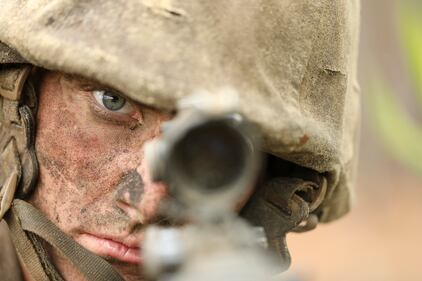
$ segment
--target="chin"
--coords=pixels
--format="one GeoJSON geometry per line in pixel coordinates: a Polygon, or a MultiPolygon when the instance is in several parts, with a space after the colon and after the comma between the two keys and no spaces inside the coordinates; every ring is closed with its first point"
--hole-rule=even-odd
{"type": "Polygon", "coordinates": [[[112,259],[108,259],[108,260],[124,278],[127,281],[142,281],[146,280],[143,275],[141,266],[132,264],[124,263],[120,261],[112,259]]]}

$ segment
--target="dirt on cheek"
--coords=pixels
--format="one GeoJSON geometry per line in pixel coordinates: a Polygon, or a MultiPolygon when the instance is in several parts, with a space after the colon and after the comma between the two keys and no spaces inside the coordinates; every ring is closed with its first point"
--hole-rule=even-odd
{"type": "Polygon", "coordinates": [[[87,120],[86,104],[77,99],[69,100],[63,90],[58,78],[49,78],[50,80],[43,84],[49,85],[42,92],[38,117],[37,151],[40,162],[51,174],[56,180],[60,181],[64,179],[74,183],[76,187],[83,188],[96,182],[104,187],[106,178],[113,177],[112,166],[111,164],[115,157],[121,153],[122,148],[110,145],[113,140],[105,140],[100,137],[102,135],[101,128],[94,123],[89,123],[87,120]]]}
{"type": "Polygon", "coordinates": [[[123,211],[116,206],[116,199],[139,209],[147,222],[154,218],[158,203],[166,194],[164,187],[158,187],[145,178],[146,174],[142,169],[143,157],[142,149],[144,142],[158,136],[161,122],[167,117],[157,112],[144,111],[144,124],[135,130],[131,130],[124,126],[118,126],[100,119],[93,114],[89,104],[89,93],[77,91],[60,81],[61,75],[52,73],[45,77],[40,90],[40,104],[37,118],[38,124],[36,140],[36,146],[40,167],[40,183],[36,190],[38,206],[42,205],[42,210],[66,232],[85,230],[95,233],[126,232],[130,229],[129,218],[132,223],[138,218],[128,217],[127,211],[123,211]]]}

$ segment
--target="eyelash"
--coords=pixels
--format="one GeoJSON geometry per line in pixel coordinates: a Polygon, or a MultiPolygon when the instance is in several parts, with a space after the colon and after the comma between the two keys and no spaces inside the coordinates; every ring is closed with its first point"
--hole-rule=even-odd
{"type": "MultiPolygon", "coordinates": [[[[124,125],[133,128],[139,125],[139,120],[132,117],[136,113],[136,107],[132,104],[133,108],[134,108],[133,112],[127,113],[115,112],[107,110],[104,105],[99,104],[95,96],[95,91],[103,91],[108,92],[106,91],[112,92],[108,90],[98,89],[94,89],[85,89],[83,90],[89,93],[89,106],[91,111],[95,116],[100,118],[108,122],[118,125],[124,125]]],[[[126,103],[131,103],[126,98],[126,103]]],[[[138,111],[140,115],[142,113],[138,111]]]]}
{"type": "Polygon", "coordinates": [[[113,112],[116,113],[128,114],[133,112],[134,110],[134,106],[126,99],[117,94],[110,91],[100,90],[93,90],[92,94],[99,105],[105,109],[107,111],[113,112]],[[107,106],[105,103],[107,100],[107,96],[110,102],[114,98],[112,97],[117,97],[122,102],[121,107],[116,109],[117,110],[112,110],[111,108],[107,108],[107,106]]]}

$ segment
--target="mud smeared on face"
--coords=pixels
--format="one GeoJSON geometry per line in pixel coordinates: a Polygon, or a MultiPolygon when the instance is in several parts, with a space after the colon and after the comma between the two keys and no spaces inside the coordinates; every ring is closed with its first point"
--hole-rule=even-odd
{"type": "MultiPolygon", "coordinates": [[[[157,211],[158,205],[166,193],[166,187],[150,182],[145,165],[143,147],[145,143],[159,135],[161,123],[169,117],[164,113],[136,104],[131,112],[112,112],[101,106],[91,93],[96,90],[103,90],[102,86],[85,80],[69,79],[64,74],[53,72],[47,72],[41,78],[39,92],[39,109],[37,119],[36,149],[40,167],[40,176],[38,185],[30,200],[39,209],[63,231],[78,241],[79,237],[86,233],[102,237],[110,237],[132,244],[143,239],[140,226],[151,222],[157,211]],[[132,124],[139,122],[138,127],[132,124]],[[126,205],[122,209],[121,202],[126,205]]],[[[141,280],[136,266],[119,262],[114,266],[129,280],[141,280]]],[[[57,265],[60,271],[71,280],[79,280],[72,267],[53,253],[57,265]]]]}
{"type": "Polygon", "coordinates": [[[140,202],[141,197],[144,191],[144,183],[142,178],[136,170],[133,170],[124,175],[121,181],[117,186],[116,199],[124,202],[134,207],[138,206],[140,202]]]}

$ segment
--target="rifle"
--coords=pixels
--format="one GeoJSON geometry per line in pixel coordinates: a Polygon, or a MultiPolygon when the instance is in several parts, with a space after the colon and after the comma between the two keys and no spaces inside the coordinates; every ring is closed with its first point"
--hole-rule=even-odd
{"type": "Polygon", "coordinates": [[[263,159],[260,149],[260,139],[254,126],[239,114],[232,110],[214,110],[219,106],[208,106],[222,103],[208,97],[202,98],[194,97],[193,101],[196,106],[192,106],[192,99],[184,103],[177,116],[163,126],[163,131],[160,139],[148,144],[146,156],[153,180],[166,183],[169,189],[169,198],[161,208],[161,212],[178,226],[174,227],[151,226],[146,231],[143,251],[144,271],[152,279],[161,281],[220,280],[234,280],[251,281],[271,280],[278,271],[275,260],[265,249],[267,245],[264,229],[253,227],[236,214],[235,205],[239,202],[239,198],[245,198],[252,192],[263,163],[263,159]],[[197,104],[207,104],[206,110],[197,104]]]}

